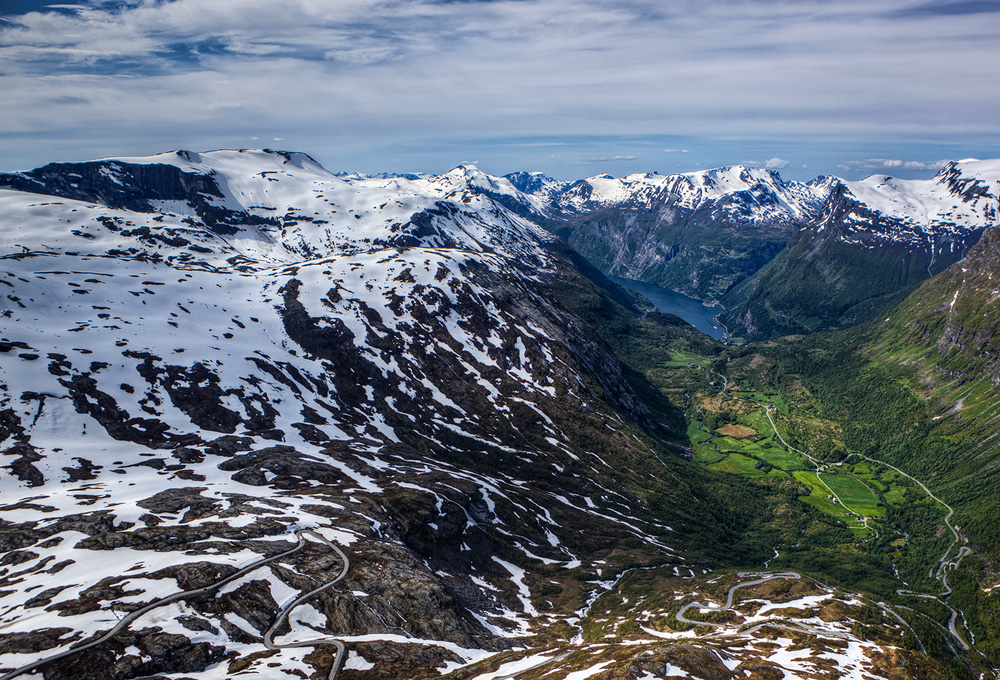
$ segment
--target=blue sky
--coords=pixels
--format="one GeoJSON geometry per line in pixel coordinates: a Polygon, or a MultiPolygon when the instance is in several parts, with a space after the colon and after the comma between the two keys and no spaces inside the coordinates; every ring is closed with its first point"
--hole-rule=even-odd
{"type": "Polygon", "coordinates": [[[0,0],[0,170],[26,169],[52,161],[189,149],[263,147],[307,151],[331,170],[440,172],[471,161],[493,174],[536,169],[566,179],[603,173],[674,172],[743,163],[778,169],[784,177],[807,179],[825,173],[854,179],[877,171],[903,177],[930,176],[944,159],[1000,156],[1000,0],[615,0],[94,0],[57,5],[29,0],[0,0]]]}

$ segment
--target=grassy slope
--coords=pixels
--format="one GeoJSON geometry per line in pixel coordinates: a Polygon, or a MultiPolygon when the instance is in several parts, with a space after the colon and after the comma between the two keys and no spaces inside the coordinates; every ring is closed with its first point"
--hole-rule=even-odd
{"type": "MultiPolygon", "coordinates": [[[[845,449],[894,464],[927,484],[933,492],[956,509],[952,522],[968,537],[975,554],[948,578],[955,591],[948,602],[963,611],[982,651],[995,660],[1000,656],[1000,598],[995,591],[983,591],[999,581],[996,569],[1000,554],[1000,469],[997,445],[1000,441],[1000,391],[981,371],[989,362],[978,343],[974,353],[952,347],[942,355],[930,340],[949,323],[941,318],[951,315],[953,326],[960,311],[944,310],[955,291],[955,271],[926,284],[892,312],[889,323],[873,324],[849,331],[775,343],[766,353],[773,361],[766,374],[747,377],[765,381],[771,388],[797,394],[798,407],[841,425],[845,449]]],[[[891,558],[905,580],[917,585],[950,541],[943,525],[943,511],[914,487],[898,484],[883,494],[890,506],[885,524],[897,527],[896,544],[877,541],[867,559],[874,562],[880,554],[891,558]],[[909,535],[910,541],[898,541],[898,534],[909,535]]],[[[967,313],[983,318],[971,292],[967,313]]],[[[813,433],[805,426],[797,432],[801,442],[811,442],[813,433]]],[[[832,458],[845,452],[831,451],[832,458]]]]}
{"type": "Polygon", "coordinates": [[[927,255],[903,252],[890,248],[871,250],[820,237],[812,232],[804,232],[798,241],[792,244],[752,277],[730,291],[720,300],[727,310],[721,319],[734,334],[761,337],[836,329],[858,324],[872,318],[897,302],[928,276],[927,270],[929,259],[927,255]]]}
{"type": "MultiPolygon", "coordinates": [[[[771,567],[795,569],[893,601],[901,584],[893,575],[894,565],[911,588],[933,593],[941,588],[927,573],[951,542],[943,530],[943,510],[915,486],[886,468],[854,458],[848,471],[862,481],[823,473],[823,480],[843,490],[854,510],[875,518],[877,532],[865,531],[838,514],[842,508],[819,508],[826,496],[796,474],[758,467],[759,462],[806,469],[810,466],[766,439],[722,437],[703,444],[715,428],[734,422],[769,436],[761,411],[706,395],[719,394],[719,385],[709,387],[710,367],[726,373],[743,400],[774,403],[783,438],[823,459],[836,460],[854,451],[890,462],[922,480],[957,510],[954,523],[969,535],[977,555],[948,577],[955,591],[948,602],[964,611],[980,649],[1000,660],[1000,635],[994,620],[1000,620],[1000,589],[989,595],[981,589],[1000,580],[992,568],[1000,554],[997,513],[1000,508],[1000,477],[995,454],[1000,431],[1000,393],[984,377],[955,377],[955,371],[993,365],[963,344],[941,356],[927,338],[947,327],[939,317],[943,306],[954,294],[953,281],[944,276],[929,282],[893,311],[891,322],[725,350],[676,320],[658,315],[638,320],[586,279],[563,282],[557,293],[564,304],[593,326],[632,370],[633,385],[659,408],[675,439],[692,448],[701,466],[691,465],[683,474],[726,508],[699,507],[710,523],[734,521],[726,539],[739,549],[712,550],[692,535],[692,544],[712,553],[719,564],[749,566],[771,556],[773,544],[785,546],[771,567]],[[694,421],[678,418],[678,410],[685,407],[694,421]]],[[[946,625],[948,611],[933,601],[904,597],[899,603],[915,609],[928,634],[934,635],[931,619],[946,625]]],[[[963,329],[981,339],[985,323],[973,323],[983,308],[970,306],[963,329]]]]}
{"type": "Polygon", "coordinates": [[[660,439],[661,456],[673,474],[680,475],[700,501],[688,509],[666,508],[674,500],[670,496],[655,489],[639,492],[654,510],[658,508],[675,516],[679,511],[686,521],[678,530],[690,551],[716,565],[759,565],[772,554],[777,535],[769,523],[773,500],[747,479],[714,473],[688,459],[691,445],[684,413],[689,392],[704,384],[699,371],[685,369],[689,359],[706,366],[722,349],[720,344],[673,316],[652,312],[640,318],[613,299],[608,289],[616,287],[595,269],[586,271],[591,277],[577,276],[551,281],[549,286],[566,307],[593,327],[621,359],[633,388],[651,410],[649,432],[660,439]],[[684,370],[675,370],[679,355],[685,357],[684,370]]]}

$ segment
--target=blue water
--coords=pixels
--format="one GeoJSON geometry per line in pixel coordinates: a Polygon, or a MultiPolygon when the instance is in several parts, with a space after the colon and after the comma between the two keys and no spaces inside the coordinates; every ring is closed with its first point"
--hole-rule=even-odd
{"type": "Polygon", "coordinates": [[[620,285],[644,296],[660,311],[678,316],[698,330],[716,339],[724,339],[724,330],[714,319],[723,311],[721,307],[705,305],[701,301],[672,290],[639,281],[613,276],[607,277],[620,285]]]}

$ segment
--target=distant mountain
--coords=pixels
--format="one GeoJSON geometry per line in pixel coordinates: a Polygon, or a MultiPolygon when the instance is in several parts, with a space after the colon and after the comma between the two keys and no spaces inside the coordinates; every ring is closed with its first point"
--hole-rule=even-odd
{"type": "Polygon", "coordinates": [[[809,185],[783,181],[776,172],[737,166],[678,175],[637,174],[619,180],[606,175],[585,179],[548,194],[546,227],[564,239],[606,273],[667,287],[704,300],[714,300],[771,260],[801,226],[814,217],[829,191],[831,183],[821,180],[809,185]]]}
{"type": "Polygon", "coordinates": [[[558,182],[537,173],[516,173],[505,178],[480,179],[469,184],[563,238],[604,273],[663,286],[726,307],[722,320],[733,335],[763,337],[841,327],[869,319],[925,279],[962,258],[986,228],[997,224],[1000,162],[969,159],[950,163],[930,180],[901,180],[878,174],[857,182],[822,176],[808,183],[784,182],[776,172],[739,166],[676,175],[638,174],[620,178],[603,175],[573,182],[558,182]]]}
{"type": "MultiPolygon", "coordinates": [[[[640,305],[540,225],[583,214],[622,194],[611,179],[565,185],[535,174],[493,178],[468,165],[439,176],[336,176],[304,154],[247,149],[54,164],[0,178],[0,459],[0,669],[25,676],[42,660],[44,677],[116,680],[150,677],[325,677],[362,678],[570,676],[665,677],[773,676],[802,671],[883,674],[898,664],[936,678],[940,663],[916,651],[904,620],[885,618],[876,602],[795,573],[761,580],[713,568],[763,564],[774,532],[751,533],[766,517],[760,490],[687,461],[686,383],[663,391],[645,379],[671,359],[697,384],[720,347],[666,314],[635,315],[640,305]],[[782,584],[721,612],[694,604],[774,580],[782,584]],[[680,619],[680,599],[686,612],[711,617],[705,625],[680,619]],[[810,615],[790,624],[785,608],[810,615]],[[719,645],[721,627],[735,643],[719,645]]],[[[689,216],[684,229],[713,233],[713,214],[731,230],[783,234],[809,211],[821,186],[780,186],[776,175],[737,168],[662,182],[654,177],[624,181],[642,202],[689,216]]],[[[795,498],[796,483],[774,491],[795,498]]]]}
{"type": "Polygon", "coordinates": [[[856,182],[837,181],[816,217],[807,223],[785,251],[721,299],[727,310],[721,318],[734,335],[770,336],[851,325],[873,317],[916,285],[962,258],[986,229],[1000,222],[1000,161],[969,160],[949,163],[932,180],[901,180],[879,175],[856,182]]]}

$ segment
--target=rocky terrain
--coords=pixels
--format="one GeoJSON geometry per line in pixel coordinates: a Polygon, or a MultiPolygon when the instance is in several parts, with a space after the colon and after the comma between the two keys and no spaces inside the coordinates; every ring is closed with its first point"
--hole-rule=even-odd
{"type": "Polygon", "coordinates": [[[903,180],[878,174],[856,182],[821,176],[807,183],[785,181],[774,171],[738,166],[675,175],[635,174],[620,179],[605,175],[572,182],[558,182],[537,174],[518,173],[495,179],[473,170],[475,190],[505,203],[563,238],[604,273],[662,286],[725,307],[721,319],[734,336],[765,337],[849,326],[874,317],[921,282],[961,259],[989,226],[996,225],[1000,208],[1000,171],[996,160],[952,161],[930,180],[903,180]]]}
{"type": "MultiPolygon", "coordinates": [[[[6,181],[47,195],[2,189],[5,297],[2,378],[4,600],[2,647],[7,668],[86,639],[122,614],[172,592],[205,586],[247,563],[291,548],[296,528],[314,528],[349,551],[352,563],[343,591],[324,593],[291,619],[293,639],[318,627],[346,635],[386,635],[387,667],[440,669],[508,646],[540,614],[525,580],[527,565],[581,568],[582,558],[632,542],[660,560],[682,562],[670,530],[619,483],[632,472],[593,451],[609,445],[619,455],[649,455],[631,423],[645,417],[607,347],[538,286],[544,272],[562,266],[546,249],[551,237],[445,175],[434,182],[344,182],[301,155],[264,152],[180,154],[50,167],[6,181]]],[[[323,666],[329,655],[306,661],[312,649],[265,651],[258,638],[290,594],[317,586],[338,561],[312,543],[295,556],[233,582],[209,598],[186,600],[153,611],[90,655],[89,677],[134,677],[168,671],[194,673],[223,662],[234,670],[276,663],[288,669],[323,666]]],[[[79,660],[65,659],[53,667],[80,674],[79,660]]]]}
{"type": "Polygon", "coordinates": [[[785,628],[769,643],[766,628],[740,629],[773,618],[741,609],[724,622],[739,643],[716,643],[717,627],[683,623],[670,603],[642,606],[628,574],[656,573],[676,602],[701,596],[719,559],[691,549],[694,534],[723,554],[737,527],[718,520],[728,488],[704,483],[660,404],[645,398],[612,350],[553,294],[555,280],[593,286],[575,267],[566,245],[535,222],[545,205],[518,188],[533,178],[488,178],[468,167],[437,177],[336,177],[302,154],[267,151],[183,152],[52,166],[0,178],[0,282],[6,302],[0,320],[0,669],[52,678],[229,677],[327,677],[342,666],[342,677],[506,679],[541,669],[560,679],[694,677],[823,677],[823,673],[874,673],[891,659],[934,665],[898,642],[907,634],[890,616],[872,620],[872,644],[850,628],[867,603],[807,585],[791,599],[818,597],[833,624],[785,628]],[[631,607],[620,618],[606,609],[615,597],[631,607]]]}
{"type": "Polygon", "coordinates": [[[723,297],[723,320],[737,335],[770,335],[818,330],[852,325],[873,318],[918,284],[962,259],[986,229],[997,224],[1000,207],[1000,162],[969,160],[950,163],[930,180],[901,180],[878,174],[861,181],[838,183],[814,219],[807,223],[787,248],[753,276],[723,297]]]}
{"type": "Polygon", "coordinates": [[[798,229],[815,216],[836,180],[820,178],[808,184],[783,181],[775,171],[737,166],[677,175],[635,174],[620,179],[605,175],[562,184],[536,176],[512,175],[507,178],[530,197],[521,201],[543,215],[541,222],[606,273],[671,288],[706,301],[716,299],[776,256],[798,229]]]}

